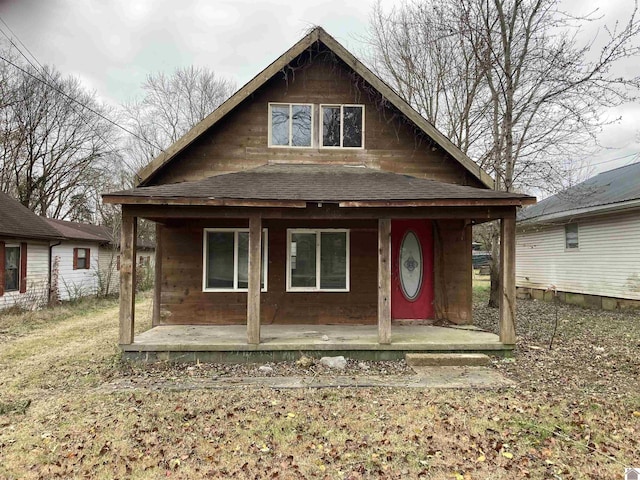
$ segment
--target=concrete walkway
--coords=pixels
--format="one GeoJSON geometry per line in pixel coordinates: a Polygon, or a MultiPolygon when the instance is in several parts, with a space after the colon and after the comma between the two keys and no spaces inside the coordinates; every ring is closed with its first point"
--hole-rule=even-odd
{"type": "Polygon", "coordinates": [[[417,375],[400,375],[324,376],[268,377],[232,377],[188,378],[183,380],[156,378],[124,378],[102,385],[98,390],[112,392],[149,390],[156,391],[179,391],[253,387],[255,388],[291,389],[314,388],[414,388],[429,389],[433,388],[444,389],[489,389],[511,387],[516,383],[501,375],[498,371],[487,367],[413,367],[417,375]]]}

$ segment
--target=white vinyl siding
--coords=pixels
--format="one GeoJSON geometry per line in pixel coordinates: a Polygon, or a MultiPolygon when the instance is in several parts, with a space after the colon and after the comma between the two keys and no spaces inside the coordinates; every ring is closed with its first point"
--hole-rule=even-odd
{"type": "Polygon", "coordinates": [[[98,244],[94,243],[74,241],[75,242],[64,242],[60,245],[53,247],[52,252],[52,264],[58,257],[58,270],[57,274],[58,300],[74,300],[81,297],[95,295],[98,291],[98,267],[99,259],[98,244]],[[90,264],[88,269],[74,269],[73,264],[74,248],[86,248],[90,250],[90,264]]]}
{"type": "Polygon", "coordinates": [[[111,246],[104,247],[100,246],[98,254],[98,263],[101,279],[103,294],[119,293],[119,272],[117,268],[117,259],[120,254],[119,248],[114,250],[111,246]]]}
{"type": "Polygon", "coordinates": [[[0,298],[0,309],[11,307],[17,305],[29,309],[38,308],[46,305],[48,298],[48,243],[31,243],[31,240],[10,240],[0,239],[4,241],[8,244],[19,245],[24,242],[27,242],[27,289],[25,293],[21,293],[18,291],[5,292],[0,298]]]}
{"type": "Polygon", "coordinates": [[[565,243],[565,225],[539,227],[536,231],[518,232],[516,242],[516,286],[544,289],[554,285],[558,291],[640,300],[640,215],[636,212],[617,216],[605,216],[573,221],[578,224],[579,234],[579,248],[567,250],[565,243]]]}

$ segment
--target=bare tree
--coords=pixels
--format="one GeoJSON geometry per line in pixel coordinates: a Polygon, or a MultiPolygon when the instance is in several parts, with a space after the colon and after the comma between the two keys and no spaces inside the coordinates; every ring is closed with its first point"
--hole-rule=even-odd
{"type": "Polygon", "coordinates": [[[177,68],[170,77],[161,72],[148,76],[142,87],[144,91],[144,97],[140,100],[125,105],[124,114],[128,121],[128,127],[139,136],[130,138],[128,144],[128,153],[131,163],[138,170],[143,167],[164,149],[176,141],[191,128],[211,113],[235,91],[235,84],[231,80],[216,76],[211,69],[192,67],[177,68]]]}
{"type": "Polygon", "coordinates": [[[114,153],[109,140],[113,134],[113,128],[108,122],[91,111],[105,111],[92,94],[85,91],[77,79],[71,77],[65,78],[53,68],[37,69],[29,65],[13,65],[3,62],[5,70],[3,86],[5,100],[0,107],[0,157],[2,161],[0,180],[0,189],[17,197],[21,203],[41,215],[56,218],[70,218],[88,220],[96,205],[88,203],[89,193],[94,190],[100,179],[108,170],[107,161],[114,153]]]}
{"type": "MultiPolygon", "coordinates": [[[[405,3],[387,13],[378,5],[373,12],[368,41],[374,48],[373,66],[410,102],[462,149],[496,177],[496,189],[508,191],[518,189],[556,191],[579,179],[575,162],[597,149],[597,134],[607,121],[603,115],[605,110],[636,98],[640,76],[623,77],[615,72],[615,68],[622,60],[640,56],[640,24],[635,6],[625,23],[603,28],[604,39],[597,37],[585,43],[578,42],[580,32],[588,22],[597,20],[594,16],[576,17],[562,11],[558,0],[425,0],[405,3]]],[[[497,305],[497,269],[493,268],[491,304],[497,305]]],[[[497,231],[494,235],[494,259],[497,252],[497,231]]]]}

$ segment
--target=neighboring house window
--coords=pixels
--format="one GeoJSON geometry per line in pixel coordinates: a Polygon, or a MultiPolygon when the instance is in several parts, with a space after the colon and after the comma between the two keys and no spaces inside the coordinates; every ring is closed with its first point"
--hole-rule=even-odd
{"type": "Polygon", "coordinates": [[[120,269],[120,265],[121,259],[120,255],[117,255],[116,260],[116,270],[119,271],[120,269]]]}
{"type": "Polygon", "coordinates": [[[566,224],[565,227],[565,245],[566,249],[578,249],[579,245],[578,234],[578,224],[566,224]]]}
{"type": "Polygon", "coordinates": [[[288,229],[287,234],[287,291],[349,291],[349,231],[332,229],[288,229]]]}
{"type": "Polygon", "coordinates": [[[139,256],[139,265],[141,266],[148,267],[150,264],[150,256],[139,256]]]}
{"type": "Polygon", "coordinates": [[[8,245],[5,248],[5,269],[4,290],[5,292],[14,291],[18,291],[20,287],[20,267],[21,263],[20,250],[20,246],[8,245]]]}
{"type": "Polygon", "coordinates": [[[322,147],[363,148],[364,144],[364,105],[321,105],[322,131],[321,137],[322,147]]]}
{"type": "MultiPolygon", "coordinates": [[[[248,283],[249,235],[249,229],[207,228],[204,232],[204,256],[203,263],[204,267],[203,282],[203,291],[248,291],[248,283]]],[[[262,237],[261,288],[265,292],[267,288],[267,271],[268,241],[267,230],[263,228],[262,237]]]]}
{"type": "Polygon", "coordinates": [[[90,248],[74,248],[73,267],[74,270],[83,269],[90,269],[90,248]]]}
{"type": "Polygon", "coordinates": [[[283,104],[269,103],[269,146],[294,147],[312,147],[313,115],[313,106],[308,104],[283,104]]]}

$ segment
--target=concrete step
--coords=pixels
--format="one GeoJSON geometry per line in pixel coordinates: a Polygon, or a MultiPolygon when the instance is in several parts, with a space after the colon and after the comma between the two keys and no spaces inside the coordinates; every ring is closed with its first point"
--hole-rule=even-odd
{"type": "Polygon", "coordinates": [[[487,366],[490,362],[490,357],[484,354],[479,354],[443,353],[439,354],[433,353],[407,353],[404,358],[409,366],[487,366]]]}

